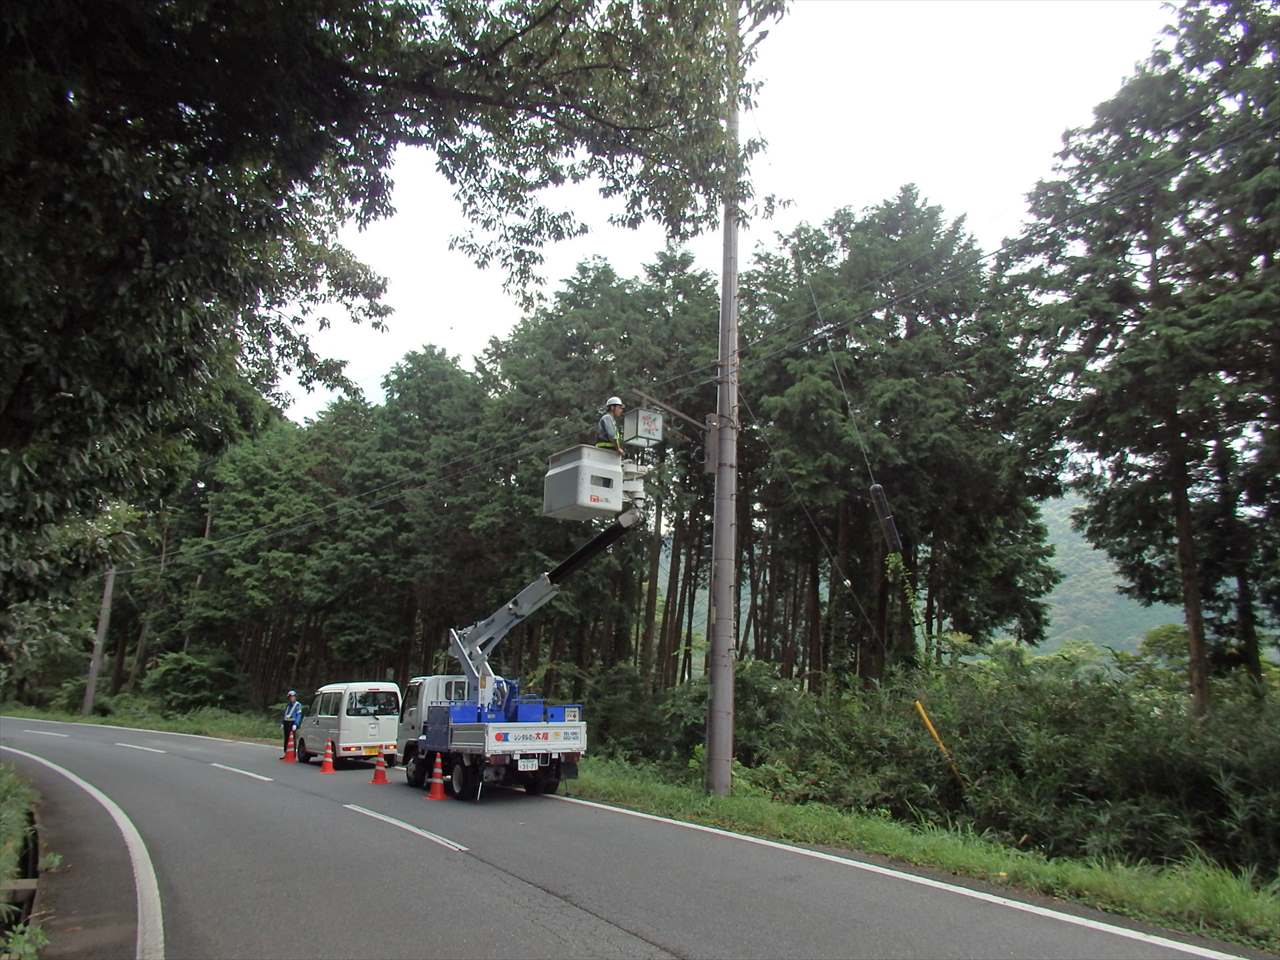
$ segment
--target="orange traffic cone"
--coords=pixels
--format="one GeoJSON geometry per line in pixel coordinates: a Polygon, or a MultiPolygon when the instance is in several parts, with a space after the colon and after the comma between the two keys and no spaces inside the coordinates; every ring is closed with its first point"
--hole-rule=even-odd
{"type": "Polygon", "coordinates": [[[320,774],[333,774],[336,772],[334,767],[333,744],[331,740],[326,742],[326,746],[325,751],[320,769],[320,774]]]}
{"type": "Polygon", "coordinates": [[[443,776],[441,755],[438,751],[436,755],[431,780],[431,786],[426,798],[430,800],[443,800],[447,799],[443,786],[443,776]]]}
{"type": "Polygon", "coordinates": [[[284,756],[280,757],[282,762],[291,763],[296,763],[296,748],[294,734],[291,730],[286,743],[284,756]]]}
{"type": "Polygon", "coordinates": [[[376,760],[374,775],[370,782],[371,785],[389,784],[386,773],[386,764],[383,755],[379,754],[376,760]]]}

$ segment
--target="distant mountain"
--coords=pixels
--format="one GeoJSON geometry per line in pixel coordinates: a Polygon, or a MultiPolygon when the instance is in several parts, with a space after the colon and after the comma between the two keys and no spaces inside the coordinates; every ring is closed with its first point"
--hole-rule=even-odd
{"type": "Polygon", "coordinates": [[[1052,563],[1065,577],[1048,598],[1051,619],[1046,640],[1039,649],[1048,652],[1058,648],[1067,640],[1086,640],[1102,646],[1133,651],[1146,631],[1166,623],[1181,623],[1184,617],[1180,608],[1161,604],[1148,607],[1118,592],[1121,581],[1109,559],[1104,553],[1091,547],[1081,534],[1071,527],[1070,514],[1083,501],[1077,496],[1070,495],[1043,505],[1043,514],[1055,552],[1052,563]]]}

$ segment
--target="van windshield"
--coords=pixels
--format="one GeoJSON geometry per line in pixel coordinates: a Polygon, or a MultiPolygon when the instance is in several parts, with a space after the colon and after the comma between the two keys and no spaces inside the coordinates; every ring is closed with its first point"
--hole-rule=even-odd
{"type": "Polygon", "coordinates": [[[399,699],[396,693],[391,691],[366,691],[350,693],[346,712],[347,716],[398,716],[400,707],[399,699]]]}

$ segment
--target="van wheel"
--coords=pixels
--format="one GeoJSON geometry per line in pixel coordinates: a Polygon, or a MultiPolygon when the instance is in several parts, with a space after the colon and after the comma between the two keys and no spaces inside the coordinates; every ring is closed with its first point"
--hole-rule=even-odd
{"type": "Polygon", "coordinates": [[[305,749],[305,740],[298,739],[296,750],[296,756],[299,763],[308,764],[313,754],[308,753],[305,749]]]}
{"type": "Polygon", "coordinates": [[[384,761],[387,768],[393,768],[396,764],[396,760],[397,758],[395,753],[384,754],[384,761]]]}
{"type": "Polygon", "coordinates": [[[416,749],[412,749],[406,756],[404,767],[408,785],[415,788],[421,789],[425,784],[427,777],[427,770],[425,765],[420,761],[416,749]]]}

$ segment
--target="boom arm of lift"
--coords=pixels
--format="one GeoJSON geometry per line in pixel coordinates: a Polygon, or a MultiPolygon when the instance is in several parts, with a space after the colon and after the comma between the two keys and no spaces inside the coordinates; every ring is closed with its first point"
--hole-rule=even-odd
{"type": "Polygon", "coordinates": [[[612,545],[629,531],[641,518],[641,511],[632,509],[618,517],[615,522],[550,571],[544,573],[521,590],[518,594],[487,618],[460,629],[450,630],[450,652],[460,661],[474,699],[482,707],[489,707],[493,700],[498,680],[488,662],[489,655],[510,631],[555,597],[566,579],[612,545]]]}

